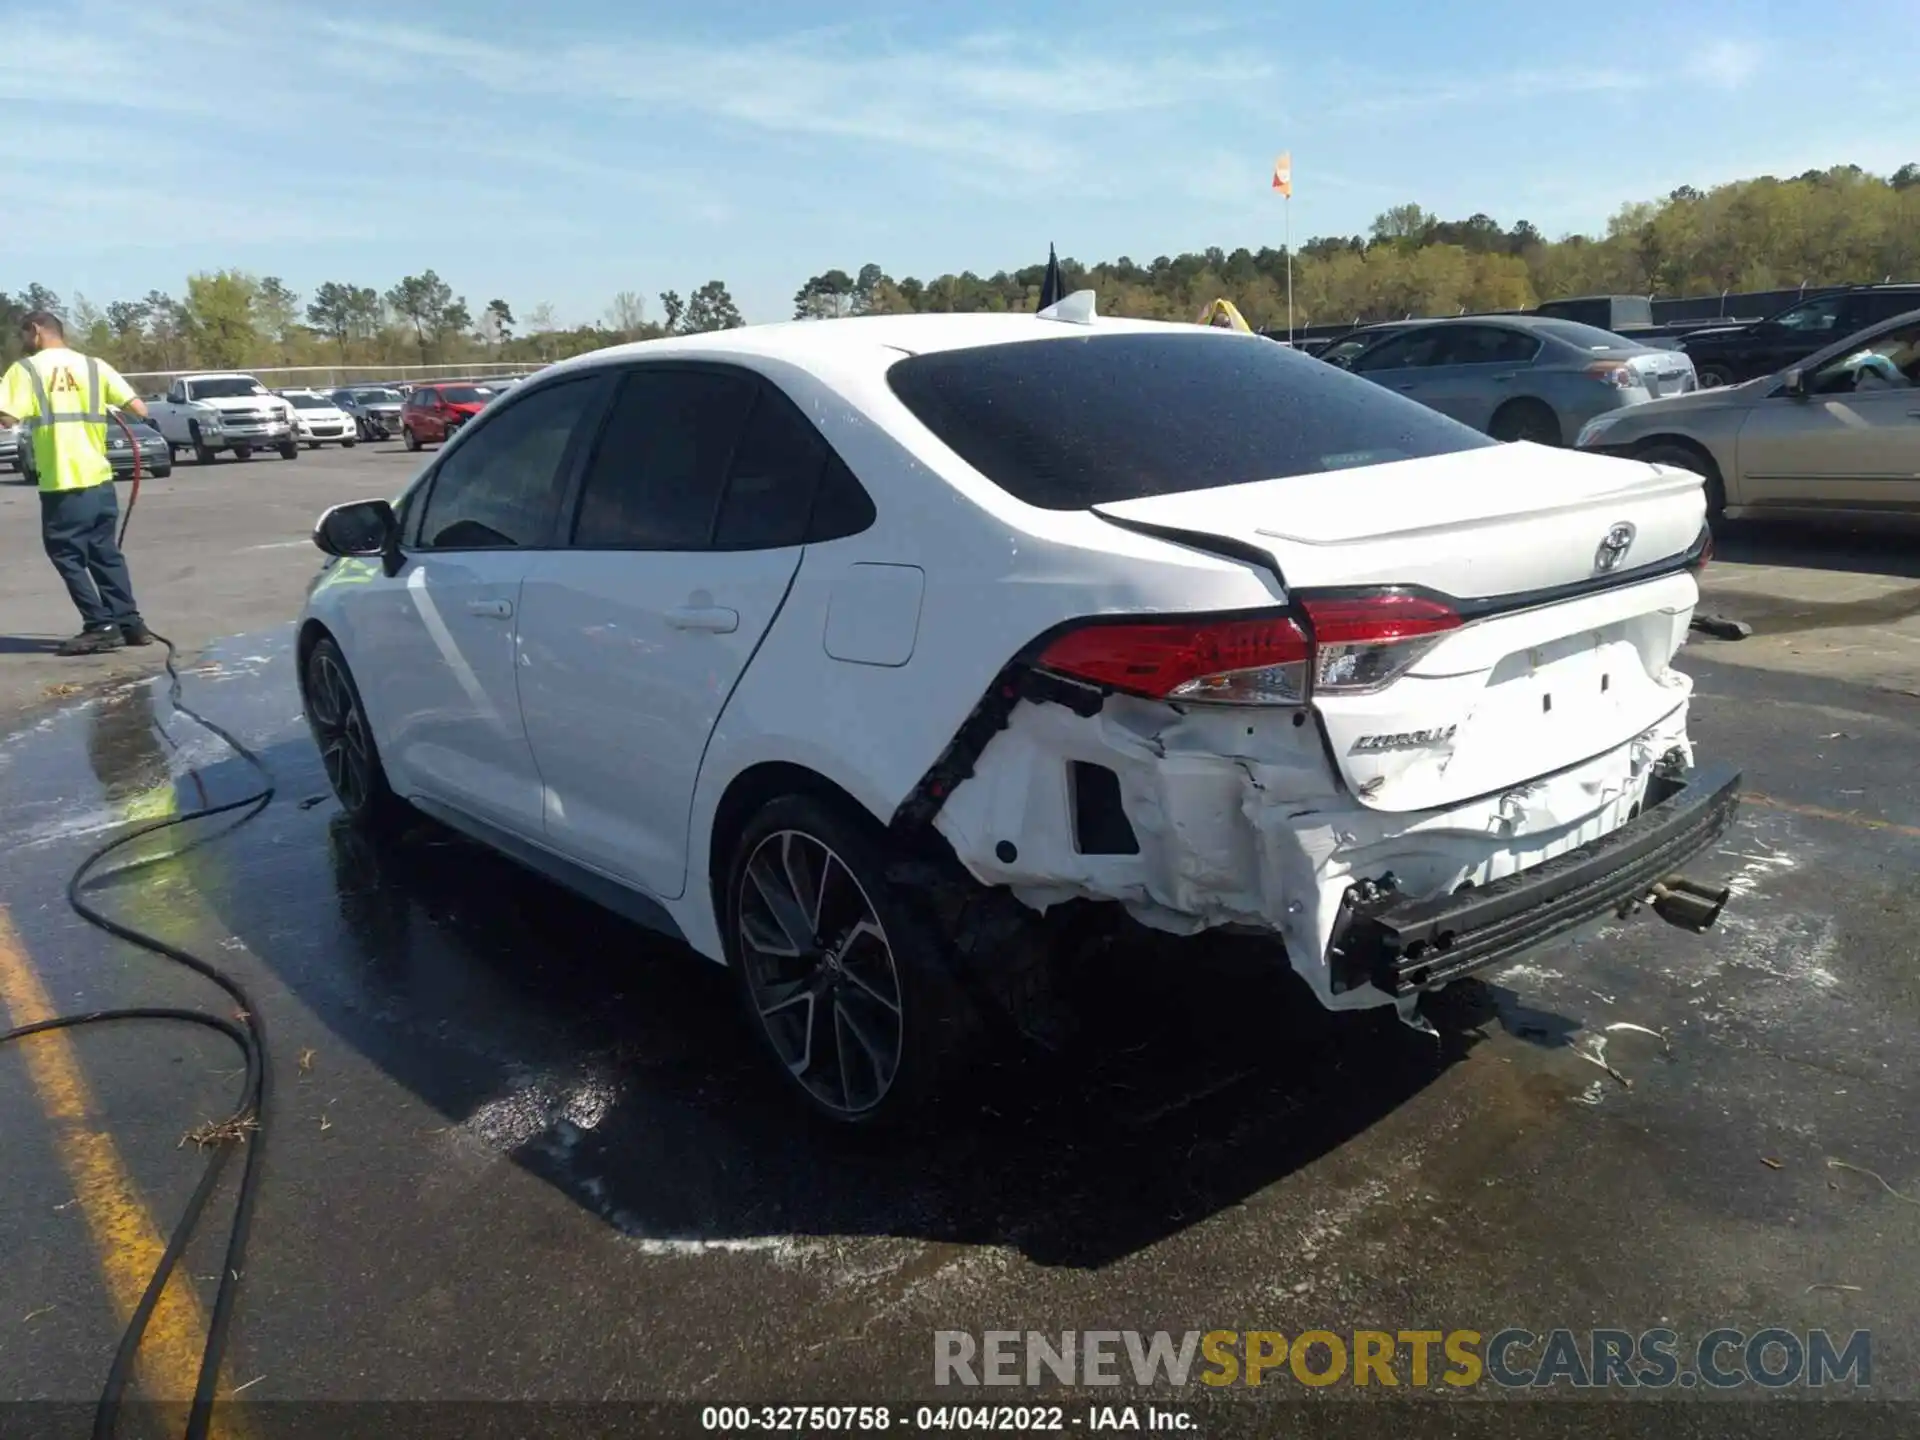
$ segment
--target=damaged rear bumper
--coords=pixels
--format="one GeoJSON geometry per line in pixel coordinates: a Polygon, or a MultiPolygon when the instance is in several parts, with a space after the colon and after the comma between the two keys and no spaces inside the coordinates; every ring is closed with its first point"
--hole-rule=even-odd
{"type": "Polygon", "coordinates": [[[1596,840],[1481,887],[1430,898],[1401,898],[1388,891],[1375,900],[1349,899],[1336,923],[1328,956],[1332,988],[1337,992],[1370,984],[1389,995],[1404,997],[1514,957],[1542,942],[1637,903],[1728,829],[1738,804],[1742,775],[1730,766],[1698,768],[1669,781],[1656,777],[1641,814],[1596,840]]]}

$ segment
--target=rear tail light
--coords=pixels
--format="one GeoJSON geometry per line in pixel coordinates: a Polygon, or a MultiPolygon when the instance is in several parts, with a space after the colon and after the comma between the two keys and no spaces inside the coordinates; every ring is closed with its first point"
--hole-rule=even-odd
{"type": "Polygon", "coordinates": [[[1311,645],[1294,619],[1282,616],[1230,620],[1097,624],[1068,632],[1051,641],[1038,660],[1042,668],[1122,692],[1155,699],[1244,704],[1304,704],[1311,645]]]}
{"type": "Polygon", "coordinates": [[[1640,387],[1644,384],[1642,377],[1629,363],[1620,361],[1602,361],[1587,365],[1585,372],[1588,376],[1616,389],[1628,390],[1640,387]]]}
{"type": "Polygon", "coordinates": [[[1300,609],[1306,624],[1287,614],[1237,619],[1093,624],[1067,632],[1050,642],[1037,660],[1041,668],[1116,691],[1162,700],[1252,705],[1302,705],[1312,693],[1359,694],[1381,689],[1401,676],[1447,632],[1461,625],[1459,615],[1443,602],[1399,591],[1302,601],[1300,609]]]}
{"type": "Polygon", "coordinates": [[[1316,661],[1312,686],[1318,691],[1355,694],[1378,690],[1398,679],[1446,633],[1461,626],[1460,615],[1442,601],[1403,592],[1383,592],[1336,599],[1307,599],[1302,602],[1315,641],[1316,661]]]}

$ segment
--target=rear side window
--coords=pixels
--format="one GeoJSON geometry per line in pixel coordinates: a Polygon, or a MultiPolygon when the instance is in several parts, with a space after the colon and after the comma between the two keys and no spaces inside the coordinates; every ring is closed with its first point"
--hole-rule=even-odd
{"type": "Polygon", "coordinates": [[[824,440],[786,398],[763,385],[732,459],[714,533],[716,549],[768,549],[799,545],[805,541],[816,490],[828,453],[824,440]]]}
{"type": "Polygon", "coordinates": [[[1036,507],[1064,510],[1145,497],[1456,452],[1498,443],[1412,400],[1268,340],[1195,330],[1192,334],[1116,334],[1031,341],[925,354],[896,361],[887,374],[896,396],[944,443],[1010,495],[1036,507]]]}
{"type": "Polygon", "coordinates": [[[1540,348],[1539,339],[1519,331],[1490,326],[1446,326],[1439,363],[1453,365],[1494,364],[1517,364],[1531,361],[1540,348]]]}
{"type": "Polygon", "coordinates": [[[753,379],[738,373],[639,367],[624,376],[586,475],[572,542],[578,547],[649,550],[705,549],[709,544],[726,476],[757,392],[753,379]]]}

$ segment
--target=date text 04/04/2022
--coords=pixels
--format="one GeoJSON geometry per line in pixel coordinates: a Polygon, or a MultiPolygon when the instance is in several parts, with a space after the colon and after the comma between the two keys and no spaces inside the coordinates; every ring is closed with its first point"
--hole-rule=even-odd
{"type": "Polygon", "coordinates": [[[1185,1432],[1196,1428],[1191,1413],[1180,1408],[1126,1405],[1091,1405],[1072,1409],[1057,1405],[945,1405],[902,1406],[709,1406],[702,1409],[702,1428],[721,1433],[764,1433],[882,1432],[894,1429],[910,1432],[980,1432],[1013,1433],[1138,1431],[1185,1432]]]}

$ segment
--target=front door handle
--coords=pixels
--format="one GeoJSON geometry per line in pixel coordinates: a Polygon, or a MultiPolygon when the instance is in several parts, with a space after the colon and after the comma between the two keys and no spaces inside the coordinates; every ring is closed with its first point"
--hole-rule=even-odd
{"type": "Polygon", "coordinates": [[[477,617],[503,620],[511,618],[513,613],[512,603],[505,599],[476,599],[467,602],[465,608],[469,614],[477,617]]]}
{"type": "Polygon", "coordinates": [[[736,632],[739,622],[738,612],[730,608],[711,606],[683,606],[670,609],[666,614],[667,623],[675,629],[725,634],[736,632]]]}
{"type": "Polygon", "coordinates": [[[1415,388],[1418,382],[1406,382],[1395,385],[1396,389],[1403,392],[1410,391],[1415,388]]]}

